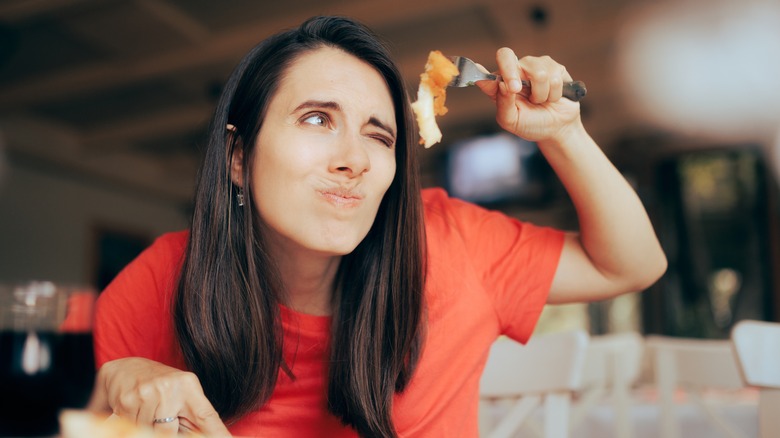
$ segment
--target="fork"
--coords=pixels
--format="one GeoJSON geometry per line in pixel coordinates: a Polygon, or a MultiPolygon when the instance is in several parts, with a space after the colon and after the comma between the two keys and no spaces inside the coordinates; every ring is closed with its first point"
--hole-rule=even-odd
{"type": "MultiPolygon", "coordinates": [[[[501,76],[496,74],[486,73],[479,69],[476,63],[468,58],[461,56],[454,56],[449,59],[455,64],[460,73],[452,79],[448,86],[453,87],[464,87],[474,85],[476,81],[487,80],[502,80],[501,76]]],[[[584,82],[580,81],[572,81],[563,83],[563,96],[570,100],[577,102],[585,96],[587,91],[584,82]]],[[[522,85],[524,90],[530,90],[530,81],[522,80],[522,85]]]]}

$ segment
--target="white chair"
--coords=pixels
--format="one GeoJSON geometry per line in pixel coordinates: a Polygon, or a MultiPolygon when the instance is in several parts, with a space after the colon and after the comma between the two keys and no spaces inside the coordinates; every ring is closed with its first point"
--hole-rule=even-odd
{"type": "Polygon", "coordinates": [[[645,341],[646,351],[653,363],[657,388],[659,393],[661,438],[681,438],[680,427],[676,414],[675,391],[681,390],[698,405],[711,422],[723,433],[730,437],[742,438],[746,435],[724,419],[721,410],[701,396],[705,390],[720,390],[729,391],[744,388],[729,340],[711,340],[678,338],[659,336],[648,336],[645,341]]]}
{"type": "Polygon", "coordinates": [[[780,433],[780,323],[744,320],[737,323],[732,330],[731,338],[739,363],[742,376],[746,384],[760,388],[759,403],[759,432],[761,438],[777,437],[780,433]]]}
{"type": "MultiPolygon", "coordinates": [[[[508,406],[500,420],[482,435],[492,438],[509,437],[514,435],[529,415],[541,406],[544,412],[544,437],[549,438],[563,438],[569,436],[569,423],[571,396],[580,386],[588,339],[588,335],[583,329],[535,336],[524,346],[507,338],[501,338],[493,344],[480,383],[481,413],[489,410],[492,403],[508,401],[508,406]]],[[[488,420],[481,414],[481,423],[488,420]]]]}
{"type": "Polygon", "coordinates": [[[632,397],[631,393],[639,378],[644,350],[644,338],[637,332],[625,332],[590,337],[583,371],[582,390],[573,408],[571,428],[576,430],[596,404],[604,399],[609,401],[613,416],[613,429],[615,438],[632,438],[634,434],[631,418],[632,397]]]}

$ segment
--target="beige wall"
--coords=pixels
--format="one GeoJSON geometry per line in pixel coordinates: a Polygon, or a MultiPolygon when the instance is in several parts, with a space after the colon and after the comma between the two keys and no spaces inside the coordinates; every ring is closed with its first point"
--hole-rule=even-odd
{"type": "Polygon", "coordinates": [[[5,174],[0,183],[0,282],[41,279],[73,283],[92,284],[94,280],[96,257],[96,231],[99,226],[153,237],[167,231],[186,227],[188,219],[181,206],[125,190],[102,186],[87,178],[73,174],[47,172],[46,167],[38,164],[15,160],[11,157],[5,168],[5,174]]]}

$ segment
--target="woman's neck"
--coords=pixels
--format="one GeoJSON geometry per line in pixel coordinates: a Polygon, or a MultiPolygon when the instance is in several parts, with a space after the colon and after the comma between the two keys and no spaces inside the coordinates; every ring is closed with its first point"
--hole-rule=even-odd
{"type": "Polygon", "coordinates": [[[341,258],[337,256],[305,256],[291,257],[287,256],[278,259],[281,278],[285,287],[286,296],[285,303],[289,308],[302,313],[321,316],[332,315],[332,298],[336,274],[341,258]]]}

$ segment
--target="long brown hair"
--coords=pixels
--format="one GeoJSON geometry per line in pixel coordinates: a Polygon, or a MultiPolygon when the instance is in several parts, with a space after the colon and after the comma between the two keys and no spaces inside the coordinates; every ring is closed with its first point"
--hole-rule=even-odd
{"type": "Polygon", "coordinates": [[[327,46],[338,48],[372,65],[387,82],[393,101],[399,136],[396,143],[396,175],[384,197],[371,230],[352,253],[341,258],[334,294],[331,351],[328,386],[328,409],[363,436],[397,436],[391,417],[393,395],[407,387],[417,363],[423,338],[425,264],[424,235],[415,135],[404,82],[382,41],[363,25],[344,17],[315,17],[304,22],[299,28],[279,33],[261,42],[244,57],[226,83],[210,127],[208,144],[198,178],[190,236],[174,303],[175,330],[188,368],[199,377],[205,393],[225,421],[233,421],[265,404],[273,392],[280,369],[290,372],[282,357],[283,336],[279,305],[283,303],[285,291],[273,259],[269,256],[260,221],[252,207],[252,166],[255,142],[270,101],[287,69],[301,54],[327,46]],[[235,198],[238,188],[231,182],[229,168],[232,154],[237,147],[243,150],[244,207],[238,208],[235,198]],[[235,134],[228,135],[226,125],[235,125],[235,134]]]}

